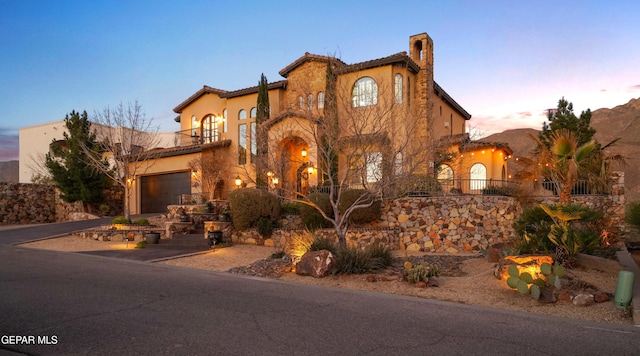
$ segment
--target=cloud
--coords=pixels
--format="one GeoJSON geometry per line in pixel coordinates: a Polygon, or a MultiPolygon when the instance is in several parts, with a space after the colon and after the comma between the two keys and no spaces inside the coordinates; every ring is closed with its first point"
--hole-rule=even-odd
{"type": "Polygon", "coordinates": [[[527,111],[508,114],[499,116],[491,115],[478,115],[474,116],[468,125],[471,129],[472,135],[476,134],[482,137],[512,129],[526,128],[541,129],[543,123],[546,119],[546,109],[545,111],[535,112],[527,111]]]}
{"type": "Polygon", "coordinates": [[[628,91],[635,91],[640,90],[640,84],[636,85],[633,85],[628,87],[628,91]]]}
{"type": "Polygon", "coordinates": [[[13,129],[1,128],[0,126],[0,161],[18,160],[19,154],[19,138],[17,130],[13,129]]]}

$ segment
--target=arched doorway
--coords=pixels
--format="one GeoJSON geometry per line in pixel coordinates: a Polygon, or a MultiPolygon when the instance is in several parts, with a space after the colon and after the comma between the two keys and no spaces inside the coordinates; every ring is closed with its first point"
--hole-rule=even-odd
{"type": "Polygon", "coordinates": [[[310,148],[307,142],[299,136],[289,136],[281,141],[279,145],[280,151],[280,155],[276,159],[275,166],[276,174],[282,176],[282,182],[281,187],[286,192],[307,194],[310,186],[310,179],[307,168],[311,165],[310,148]]]}

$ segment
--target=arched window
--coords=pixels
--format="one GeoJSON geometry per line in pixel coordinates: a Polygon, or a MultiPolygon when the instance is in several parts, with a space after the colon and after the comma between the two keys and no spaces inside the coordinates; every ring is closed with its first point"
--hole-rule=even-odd
{"type": "Polygon", "coordinates": [[[314,106],[313,101],[314,103],[314,96],[313,94],[309,94],[308,97],[307,107],[310,109],[312,109],[314,106]]]}
{"type": "Polygon", "coordinates": [[[352,99],[353,107],[361,107],[373,105],[376,105],[378,100],[378,89],[377,84],[372,78],[368,77],[363,77],[356,81],[353,88],[352,95],[352,99]]]}
{"type": "Polygon", "coordinates": [[[504,164],[502,167],[501,178],[502,180],[506,180],[507,178],[506,172],[506,168],[504,164]]]}
{"type": "Polygon", "coordinates": [[[227,109],[224,109],[223,112],[223,133],[226,133],[228,130],[227,121],[227,109]]]}
{"type": "Polygon", "coordinates": [[[482,163],[477,163],[471,166],[470,173],[470,180],[471,178],[470,187],[473,190],[480,190],[486,188],[486,175],[487,173],[486,168],[482,163]]]}
{"type": "Polygon", "coordinates": [[[299,99],[299,107],[301,110],[304,109],[305,105],[304,101],[304,97],[302,96],[300,96],[299,99]]]}
{"type": "Polygon", "coordinates": [[[243,120],[247,118],[246,110],[242,109],[241,109],[238,114],[238,118],[239,120],[243,120]]]}
{"type": "Polygon", "coordinates": [[[325,94],[323,92],[319,92],[318,95],[318,109],[323,109],[324,107],[325,94]]]}
{"type": "Polygon", "coordinates": [[[444,181],[448,181],[453,180],[454,176],[453,170],[450,166],[446,164],[442,164],[439,168],[438,173],[438,180],[444,181]]]}
{"type": "Polygon", "coordinates": [[[402,104],[403,100],[403,76],[400,74],[396,74],[395,77],[394,85],[395,103],[398,104],[402,104]]]}
{"type": "Polygon", "coordinates": [[[202,139],[203,137],[202,143],[209,143],[214,142],[219,140],[218,127],[216,119],[213,115],[207,115],[202,122],[202,139]]]}
{"type": "Polygon", "coordinates": [[[256,118],[257,114],[257,110],[254,106],[252,109],[251,107],[250,114],[250,118],[256,118]]]}

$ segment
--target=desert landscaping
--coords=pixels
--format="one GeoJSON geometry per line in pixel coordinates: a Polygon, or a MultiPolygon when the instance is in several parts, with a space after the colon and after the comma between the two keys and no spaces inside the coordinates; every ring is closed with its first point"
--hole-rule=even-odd
{"type": "MultiPolygon", "coordinates": [[[[250,275],[294,283],[316,285],[335,288],[344,288],[402,295],[494,308],[609,323],[632,324],[630,310],[617,309],[612,300],[605,301],[586,306],[577,306],[568,299],[561,297],[554,303],[543,303],[509,288],[504,280],[498,280],[494,275],[495,265],[477,253],[442,255],[403,251],[394,251],[395,262],[390,268],[374,273],[355,275],[330,275],[321,279],[298,275],[292,271],[288,262],[280,258],[270,258],[276,252],[273,247],[239,244],[235,244],[227,247],[218,248],[202,253],[156,262],[164,265],[250,275]],[[437,286],[419,287],[404,280],[402,276],[402,264],[406,261],[428,261],[439,266],[441,274],[437,279],[437,286]]],[[[578,268],[567,270],[566,278],[571,281],[572,294],[577,294],[581,290],[597,290],[603,293],[596,300],[607,294],[612,299],[616,288],[618,273],[623,268],[616,260],[584,255],[578,255],[578,268]]],[[[23,247],[44,249],[68,252],[81,252],[114,249],[134,249],[134,243],[85,239],[74,234],[61,237],[23,244],[23,247]]]]}

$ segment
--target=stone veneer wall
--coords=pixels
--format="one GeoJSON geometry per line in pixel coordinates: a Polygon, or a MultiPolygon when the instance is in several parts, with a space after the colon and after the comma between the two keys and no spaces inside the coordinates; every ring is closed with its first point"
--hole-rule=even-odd
{"type": "Polygon", "coordinates": [[[55,196],[55,187],[51,185],[12,183],[6,183],[2,182],[0,185],[0,224],[4,225],[15,224],[27,224],[48,223],[56,221],[55,196]]]}
{"type": "MultiPolygon", "coordinates": [[[[48,223],[95,218],[95,215],[84,213],[82,203],[66,203],[60,199],[60,192],[52,185],[21,183],[8,183],[0,182],[0,225],[48,223]]],[[[105,192],[106,203],[110,209],[110,215],[122,214],[122,202],[123,196],[122,189],[115,188],[105,192]]],[[[94,214],[101,214],[98,210],[94,214]]]]}
{"type": "MultiPolygon", "coordinates": [[[[367,228],[358,228],[350,229],[347,238],[347,244],[362,247],[375,242],[381,242],[393,249],[439,253],[460,253],[480,250],[496,243],[512,241],[516,236],[513,224],[523,211],[523,205],[519,199],[512,197],[468,195],[420,198],[403,198],[385,201],[380,221],[367,228]]],[[[603,224],[614,233],[624,234],[626,230],[624,222],[624,175],[620,173],[615,176],[611,195],[593,196],[576,196],[572,198],[573,202],[587,205],[591,208],[604,211],[608,220],[603,224]]],[[[233,233],[232,240],[237,243],[262,244],[279,249],[287,249],[291,242],[293,234],[301,232],[299,223],[287,218],[284,222],[286,228],[275,230],[271,238],[263,240],[255,230],[233,233]]],[[[528,197],[526,207],[538,204],[556,204],[558,197],[528,197]]],[[[326,229],[315,232],[321,237],[336,238],[333,230],[326,229]]]]}

